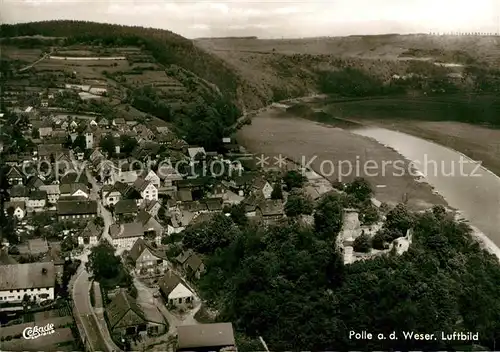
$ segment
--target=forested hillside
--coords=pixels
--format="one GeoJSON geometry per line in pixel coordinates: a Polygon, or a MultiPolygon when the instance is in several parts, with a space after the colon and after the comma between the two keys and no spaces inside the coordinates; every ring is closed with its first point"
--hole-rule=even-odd
{"type": "Polygon", "coordinates": [[[232,98],[236,97],[236,90],[240,82],[238,77],[227,66],[222,60],[209,54],[193,44],[193,42],[181,36],[169,31],[149,28],[125,26],[81,21],[45,21],[11,25],[1,25],[0,32],[2,37],[11,37],[40,35],[50,37],[64,37],[64,45],[69,45],[77,43],[107,46],[138,46],[150,51],[157,61],[164,65],[177,65],[191,71],[200,77],[217,85],[223,93],[232,98]]]}
{"type": "Polygon", "coordinates": [[[344,267],[339,253],[335,251],[335,243],[346,199],[337,195],[328,195],[317,205],[313,227],[302,226],[297,223],[264,229],[246,225],[236,226],[227,219],[205,224],[204,231],[187,231],[183,240],[185,244],[209,256],[206,275],[201,279],[202,294],[220,313],[219,320],[233,322],[238,330],[251,337],[263,336],[271,351],[373,351],[408,350],[431,351],[443,350],[472,351],[475,345],[487,346],[486,350],[496,350],[500,329],[500,302],[496,287],[500,279],[498,259],[482,250],[477,242],[471,238],[470,230],[465,223],[456,222],[439,206],[423,214],[411,214],[402,204],[388,212],[386,227],[379,235],[397,237],[409,227],[414,227],[414,242],[407,253],[400,256],[394,253],[371,260],[361,261],[344,267]],[[444,340],[441,335],[468,331],[478,333],[479,341],[444,340]],[[405,332],[434,334],[436,338],[427,340],[404,339],[405,332]],[[373,339],[349,337],[350,331],[372,333],[373,339]],[[211,236],[195,236],[194,233],[207,233],[211,236]],[[398,340],[388,339],[393,331],[398,340]],[[378,334],[385,334],[386,339],[377,339],[378,334]]]}

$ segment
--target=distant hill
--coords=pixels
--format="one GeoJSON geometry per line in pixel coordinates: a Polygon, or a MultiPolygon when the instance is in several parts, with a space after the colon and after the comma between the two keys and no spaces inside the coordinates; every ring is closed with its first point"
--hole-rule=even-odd
{"type": "Polygon", "coordinates": [[[236,114],[264,106],[272,102],[319,92],[354,97],[384,94],[408,94],[417,95],[463,91],[481,94],[500,92],[500,75],[496,68],[500,66],[500,38],[489,36],[444,36],[421,34],[406,35],[390,34],[385,35],[288,39],[259,39],[255,36],[237,37],[187,39],[170,31],[150,28],[124,26],[80,21],[46,21],[12,25],[1,25],[2,44],[8,46],[49,48],[54,46],[74,55],[87,50],[119,54],[124,50],[131,66],[126,69],[107,69],[106,76],[140,96],[135,101],[136,107],[167,120],[189,114],[188,104],[194,101],[202,102],[222,111],[225,125],[232,125],[236,114]],[[393,77],[412,77],[407,80],[393,77]]]}

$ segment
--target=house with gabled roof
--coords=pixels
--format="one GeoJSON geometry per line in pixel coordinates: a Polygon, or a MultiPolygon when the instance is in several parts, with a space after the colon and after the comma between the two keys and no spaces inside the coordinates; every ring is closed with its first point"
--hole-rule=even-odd
{"type": "MultiPolygon", "coordinates": [[[[154,200],[158,200],[158,190],[151,181],[149,181],[143,178],[144,177],[140,177],[134,182],[133,187],[137,192],[139,192],[143,200],[151,201],[154,200]]],[[[142,204],[142,201],[139,203],[142,204]]]]}
{"type": "Polygon", "coordinates": [[[256,178],[255,178],[253,183],[252,186],[255,192],[257,192],[258,196],[261,196],[265,198],[263,199],[270,199],[273,190],[273,186],[266,180],[262,177],[258,177],[256,178]]]}
{"type": "Polygon", "coordinates": [[[202,273],[205,271],[205,267],[200,257],[190,249],[183,252],[178,256],[176,257],[176,261],[181,265],[188,275],[194,277],[198,279],[200,278],[202,273]]]}
{"type": "Polygon", "coordinates": [[[101,190],[103,205],[106,206],[113,206],[118,203],[121,199],[122,195],[119,189],[120,186],[116,187],[116,182],[115,185],[104,185],[101,190]]]}
{"type": "Polygon", "coordinates": [[[204,148],[202,147],[190,147],[192,148],[188,148],[188,154],[191,161],[195,161],[197,156],[204,155],[206,155],[206,152],[204,148]]]}
{"type": "Polygon", "coordinates": [[[136,274],[141,275],[146,275],[163,274],[168,267],[168,262],[165,253],[156,249],[149,245],[147,243],[144,239],[140,238],[136,240],[129,253],[129,257],[134,266],[134,270],[136,274]]]}
{"type": "Polygon", "coordinates": [[[105,157],[100,150],[96,148],[96,149],[92,150],[94,151],[90,154],[89,159],[91,163],[92,163],[94,167],[100,163],[100,161],[104,160],[105,158],[105,157]]]}
{"type": "Polygon", "coordinates": [[[114,207],[114,213],[115,219],[116,221],[120,221],[125,218],[130,217],[136,217],[139,210],[137,203],[134,199],[122,199],[116,203],[114,207]]]}
{"type": "Polygon", "coordinates": [[[165,299],[167,305],[179,308],[184,307],[193,303],[195,298],[194,294],[187,286],[180,277],[176,275],[172,270],[168,270],[158,283],[161,293],[165,299]]]}
{"type": "Polygon", "coordinates": [[[70,172],[64,174],[60,179],[60,184],[66,184],[77,183],[84,184],[84,185],[88,184],[88,179],[85,173],[79,173],[74,171],[70,171],[70,172]]]}
{"type": "Polygon", "coordinates": [[[125,289],[121,289],[113,299],[106,309],[105,314],[110,329],[112,333],[123,337],[128,336],[135,337],[142,333],[154,336],[166,332],[167,325],[163,317],[156,307],[151,307],[154,311],[145,311],[144,307],[137,304],[136,300],[131,297],[125,289]]]}
{"type": "Polygon", "coordinates": [[[50,119],[46,119],[41,125],[38,130],[40,138],[43,138],[50,137],[52,133],[53,129],[53,124],[51,120],[50,119]]]}
{"type": "Polygon", "coordinates": [[[160,188],[161,181],[159,176],[152,170],[145,170],[138,176],[141,177],[145,180],[148,181],[154,185],[157,189],[160,188]]]}
{"type": "Polygon", "coordinates": [[[11,187],[9,191],[10,201],[21,202],[27,202],[29,197],[29,189],[26,187],[22,185],[16,185],[12,187],[11,187]]]}
{"type": "Polygon", "coordinates": [[[161,245],[161,240],[165,230],[164,226],[154,217],[146,211],[143,208],[138,214],[135,221],[141,223],[143,226],[144,235],[148,238],[154,240],[157,245],[161,245]]]}
{"type": "Polygon", "coordinates": [[[57,209],[58,219],[61,221],[67,221],[86,222],[96,217],[98,209],[97,202],[92,200],[86,200],[70,198],[64,199],[60,198],[57,203],[57,209]]]}
{"type": "Polygon", "coordinates": [[[283,202],[280,200],[274,200],[269,199],[260,202],[257,206],[257,212],[256,210],[257,216],[265,223],[263,224],[268,224],[273,223],[283,218],[285,215],[283,202]]]}
{"type": "Polygon", "coordinates": [[[29,178],[26,183],[26,187],[30,190],[33,190],[40,189],[41,186],[45,185],[44,181],[38,176],[37,177],[36,175],[29,178]]]}
{"type": "Polygon", "coordinates": [[[24,176],[22,172],[20,171],[18,167],[14,166],[12,166],[9,170],[6,175],[6,177],[8,181],[11,186],[23,184],[24,180],[24,176]]]}
{"type": "Polygon", "coordinates": [[[137,171],[131,170],[121,170],[120,172],[116,173],[113,174],[113,180],[115,183],[118,182],[124,183],[132,186],[137,179],[138,175],[137,171]]]}
{"type": "Polygon", "coordinates": [[[4,265],[0,265],[0,297],[3,302],[22,302],[25,295],[35,298],[39,301],[56,298],[54,292],[56,280],[56,271],[53,263],[45,263],[38,262],[34,263],[18,264],[4,265]]]}
{"type": "Polygon", "coordinates": [[[79,197],[87,199],[89,198],[90,193],[88,188],[87,185],[80,183],[71,183],[67,184],[61,184],[60,187],[60,195],[63,197],[79,197]]]}
{"type": "Polygon", "coordinates": [[[56,183],[52,183],[54,184],[45,184],[39,187],[39,189],[44,191],[47,192],[47,201],[52,204],[56,204],[59,199],[61,195],[60,190],[60,185],[56,183]]]}
{"type": "Polygon", "coordinates": [[[162,206],[160,202],[158,200],[155,200],[151,201],[146,201],[144,205],[144,210],[150,214],[151,216],[156,217],[158,214],[159,210],[162,206]]]}
{"type": "Polygon", "coordinates": [[[136,241],[140,238],[144,239],[144,233],[142,224],[137,222],[129,222],[131,223],[118,224],[114,224],[110,226],[109,234],[112,239],[112,243],[115,248],[130,250],[136,241]]]}
{"type": "Polygon", "coordinates": [[[31,192],[26,203],[26,208],[27,206],[28,211],[42,211],[45,206],[46,206],[47,202],[47,192],[42,190],[36,190],[31,192]]]}
{"type": "Polygon", "coordinates": [[[25,203],[25,202],[14,201],[4,202],[4,210],[6,214],[7,214],[10,208],[12,208],[13,214],[16,218],[20,220],[23,219],[26,214],[25,203]]]}
{"type": "Polygon", "coordinates": [[[80,246],[85,245],[89,245],[93,246],[98,244],[99,243],[99,239],[102,233],[102,228],[94,223],[94,221],[89,221],[84,229],[79,233],[77,237],[79,247],[80,246]]]}

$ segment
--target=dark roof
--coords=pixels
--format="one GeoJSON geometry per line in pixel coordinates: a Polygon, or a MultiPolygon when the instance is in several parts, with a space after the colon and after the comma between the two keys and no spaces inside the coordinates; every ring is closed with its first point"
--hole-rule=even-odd
{"type": "Polygon", "coordinates": [[[126,293],[125,289],[121,289],[113,299],[106,310],[109,322],[112,329],[113,329],[119,326],[127,327],[142,324],[146,321],[143,311],[132,297],[126,293]]]}
{"type": "Polygon", "coordinates": [[[193,212],[201,211],[205,211],[208,209],[206,203],[204,203],[197,201],[191,201],[189,202],[183,202],[182,204],[182,208],[183,210],[187,210],[193,212]]]}
{"type": "Polygon", "coordinates": [[[237,176],[234,178],[234,182],[237,186],[252,185],[256,176],[258,176],[258,174],[253,172],[246,172],[241,175],[237,176]]]}
{"type": "Polygon", "coordinates": [[[137,204],[135,200],[133,199],[122,199],[116,203],[114,210],[114,213],[117,215],[127,214],[136,213],[138,210],[137,204]]]}
{"type": "Polygon", "coordinates": [[[29,198],[31,200],[40,200],[47,199],[47,192],[43,190],[35,190],[30,193],[29,198]]]}
{"type": "Polygon", "coordinates": [[[7,173],[7,177],[10,178],[24,178],[22,173],[21,172],[17,167],[14,166],[10,168],[10,169],[7,173]]]}
{"type": "Polygon", "coordinates": [[[183,252],[179,255],[176,258],[176,259],[180,264],[184,264],[189,258],[189,257],[193,255],[193,251],[190,249],[188,250],[183,252]]]}
{"type": "Polygon", "coordinates": [[[273,216],[282,215],[284,214],[284,210],[283,203],[281,200],[274,200],[270,199],[268,200],[262,201],[258,206],[258,207],[262,213],[263,216],[273,216]]]}
{"type": "Polygon", "coordinates": [[[0,290],[7,290],[31,288],[41,288],[54,287],[56,275],[55,268],[53,263],[46,263],[36,262],[36,263],[1,265],[0,268],[0,290]]]}
{"type": "Polygon", "coordinates": [[[102,230],[100,226],[96,225],[93,221],[89,221],[84,229],[79,235],[80,236],[84,238],[97,237],[99,237],[101,233],[102,230]]]}
{"type": "Polygon", "coordinates": [[[57,206],[57,211],[58,215],[71,215],[92,214],[96,214],[98,207],[96,201],[80,200],[82,199],[63,200],[59,199],[57,206]]]}
{"type": "Polygon", "coordinates": [[[129,253],[129,257],[135,262],[143,252],[146,249],[148,249],[153,253],[152,247],[151,249],[146,242],[146,241],[141,238],[140,238],[136,240],[129,253]]]}
{"type": "Polygon", "coordinates": [[[192,193],[190,189],[181,189],[177,191],[176,196],[177,194],[177,199],[183,202],[187,201],[191,201],[193,200],[192,195],[192,193]]]}
{"type": "Polygon", "coordinates": [[[139,222],[144,225],[152,218],[152,215],[150,214],[145,210],[141,210],[138,214],[136,218],[136,221],[139,222]]]}
{"type": "Polygon", "coordinates": [[[222,347],[235,346],[235,342],[233,328],[231,323],[215,323],[213,324],[183,325],[177,327],[178,335],[178,350],[187,349],[191,349],[203,347],[222,347]]]}
{"type": "Polygon", "coordinates": [[[37,176],[31,176],[26,185],[27,187],[31,189],[32,188],[39,188],[39,187],[44,185],[45,183],[37,176]]]}
{"type": "Polygon", "coordinates": [[[183,284],[182,280],[174,273],[170,270],[159,280],[158,284],[160,288],[160,289],[164,294],[167,298],[169,294],[176,288],[178,284],[182,283],[183,284]]]}
{"type": "Polygon", "coordinates": [[[223,206],[222,205],[222,199],[218,198],[213,198],[215,199],[208,199],[201,201],[204,203],[205,203],[209,211],[213,211],[222,210],[223,206]]]}
{"type": "Polygon", "coordinates": [[[199,256],[197,254],[193,254],[187,259],[186,263],[187,267],[191,269],[194,272],[198,270],[201,266],[203,263],[199,256]]]}
{"type": "Polygon", "coordinates": [[[9,194],[11,198],[20,197],[28,197],[29,193],[29,189],[22,185],[15,185],[10,189],[9,194]]]}
{"type": "Polygon", "coordinates": [[[80,176],[75,172],[70,172],[66,174],[60,179],[60,183],[62,187],[63,184],[67,184],[78,183],[86,185],[88,182],[87,176],[83,172],[80,176]]]}
{"type": "Polygon", "coordinates": [[[198,177],[200,178],[188,179],[178,180],[176,184],[178,188],[185,188],[198,187],[203,186],[206,181],[204,178],[198,177]]]}
{"type": "Polygon", "coordinates": [[[256,195],[252,194],[251,195],[244,199],[242,203],[244,205],[246,213],[247,212],[255,211],[257,207],[258,201],[258,199],[256,195]]]}
{"type": "Polygon", "coordinates": [[[70,195],[78,191],[78,190],[82,190],[83,192],[88,193],[89,191],[88,187],[84,184],[80,183],[65,183],[60,185],[60,193],[63,194],[70,194],[70,195]]]}
{"type": "Polygon", "coordinates": [[[139,237],[144,235],[143,227],[141,223],[133,222],[132,223],[118,224],[114,224],[110,226],[109,234],[113,238],[126,238],[139,237]]]}
{"type": "Polygon", "coordinates": [[[124,195],[126,194],[129,187],[128,185],[119,181],[117,181],[113,186],[115,190],[119,192],[120,194],[124,195]]]}
{"type": "Polygon", "coordinates": [[[20,208],[24,210],[25,208],[25,202],[23,201],[10,201],[4,203],[4,209],[6,210],[10,208],[13,208],[14,210],[19,207],[20,208]]]}
{"type": "Polygon", "coordinates": [[[137,191],[141,192],[143,191],[149,186],[150,182],[150,181],[143,179],[145,178],[140,177],[134,182],[133,186],[137,191]]]}

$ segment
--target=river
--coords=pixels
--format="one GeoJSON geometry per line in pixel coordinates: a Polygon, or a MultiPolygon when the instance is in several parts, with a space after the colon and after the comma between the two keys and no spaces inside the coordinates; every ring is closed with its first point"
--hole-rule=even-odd
{"type": "MultiPolygon", "coordinates": [[[[238,140],[252,152],[270,155],[280,154],[298,161],[305,156],[306,160],[318,157],[310,166],[319,173],[330,168],[321,168],[325,161],[346,161],[354,162],[360,158],[361,164],[373,159],[378,165],[382,164],[385,174],[377,173],[368,175],[365,170],[351,176],[359,176],[367,178],[375,187],[375,196],[381,201],[394,204],[406,199],[410,207],[416,210],[429,208],[433,204],[446,204],[460,211],[462,215],[500,247],[500,178],[460,153],[417,137],[383,128],[362,126],[337,128],[305,119],[291,117],[278,111],[270,111],[260,114],[252,119],[252,124],[243,128],[238,135],[238,140]],[[393,160],[410,160],[415,162],[414,166],[424,175],[423,182],[415,182],[413,177],[407,175],[399,176],[392,166],[387,167],[382,163],[393,160]]],[[[326,176],[332,181],[338,178],[338,172],[326,176]]],[[[352,177],[345,177],[346,182],[352,177]]]]}
{"type": "Polygon", "coordinates": [[[428,183],[434,186],[436,191],[443,196],[451,207],[459,209],[463,216],[484,233],[498,246],[500,246],[500,178],[488,170],[484,168],[477,162],[458,152],[429,141],[403,133],[382,128],[367,127],[352,130],[354,133],[377,140],[381,144],[391,147],[406,158],[415,162],[415,166],[421,171],[428,183]]]}

